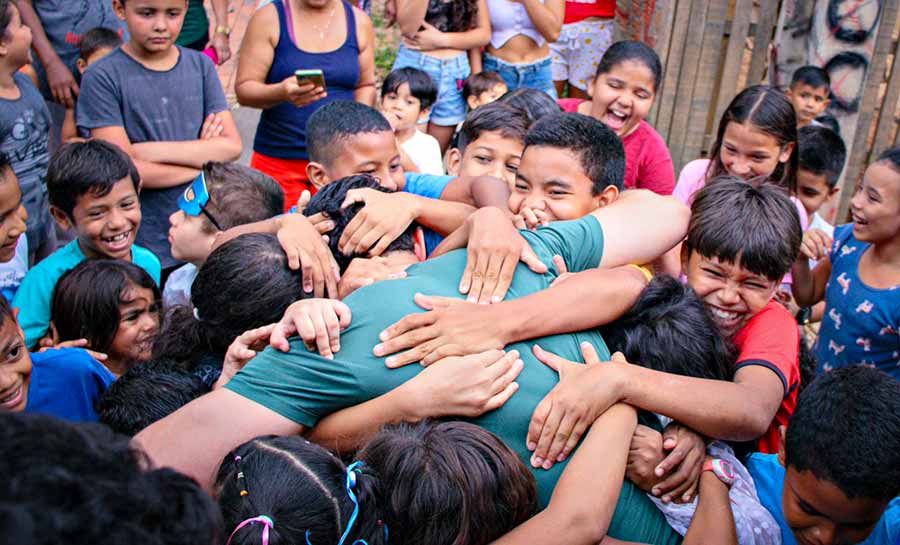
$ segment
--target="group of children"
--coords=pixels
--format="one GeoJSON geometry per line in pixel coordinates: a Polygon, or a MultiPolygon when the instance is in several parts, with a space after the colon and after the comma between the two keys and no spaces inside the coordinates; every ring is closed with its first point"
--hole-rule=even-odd
{"type": "Polygon", "coordinates": [[[664,69],[653,50],[640,42],[615,42],[600,59],[586,99],[559,99],[529,88],[509,92],[499,73],[470,75],[461,90],[470,110],[444,155],[436,139],[421,131],[439,92],[428,73],[408,66],[387,75],[378,109],[343,99],[318,107],[306,126],[307,176],[315,191],[291,203],[273,178],[235,162],[242,146],[213,65],[204,55],[174,45],[184,13],[174,0],[113,0],[130,38],[99,28],[81,39],[82,88],[64,127],[65,146],[49,153],[50,114],[24,69],[32,37],[13,1],[0,0],[0,347],[0,433],[6,471],[0,526],[18,543],[57,543],[80,539],[158,543],[413,543],[448,544],[585,543],[900,543],[900,239],[900,147],[886,151],[868,166],[851,199],[852,223],[832,227],[819,211],[835,196],[847,153],[839,134],[817,120],[828,106],[829,76],[817,67],[798,69],[787,93],[760,84],[740,91],[721,116],[710,156],[687,164],[677,178],[665,142],[647,121],[664,69]],[[800,327],[810,322],[822,322],[811,346],[800,327]]]}

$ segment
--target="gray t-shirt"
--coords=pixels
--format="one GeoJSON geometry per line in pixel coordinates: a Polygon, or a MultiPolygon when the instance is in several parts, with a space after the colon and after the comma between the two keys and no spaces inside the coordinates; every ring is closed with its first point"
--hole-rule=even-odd
{"type": "MultiPolygon", "coordinates": [[[[222,86],[211,60],[202,53],[179,47],[180,57],[175,66],[167,71],[150,70],[128,55],[120,48],[93,65],[84,75],[77,110],[77,124],[80,129],[89,130],[113,126],[123,126],[131,143],[154,141],[185,141],[198,139],[206,115],[227,110],[227,103],[222,86]]],[[[143,217],[137,240],[138,244],[149,249],[159,257],[163,268],[168,268],[180,263],[171,256],[167,233],[169,226],[168,218],[177,208],[177,200],[189,182],[165,189],[143,189],[140,198],[143,217]]]]}
{"type": "Polygon", "coordinates": [[[27,226],[30,247],[35,248],[41,243],[39,234],[46,223],[50,221],[47,205],[47,190],[45,181],[49,160],[48,145],[50,121],[50,114],[43,98],[29,77],[21,73],[16,73],[13,78],[20,91],[20,97],[15,100],[0,99],[0,151],[7,155],[21,187],[23,203],[28,213],[27,226]]]}

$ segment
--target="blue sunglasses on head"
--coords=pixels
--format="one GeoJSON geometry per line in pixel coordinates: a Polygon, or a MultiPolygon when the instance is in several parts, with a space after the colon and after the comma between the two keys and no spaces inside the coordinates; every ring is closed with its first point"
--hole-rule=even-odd
{"type": "Polygon", "coordinates": [[[205,174],[202,169],[199,175],[185,191],[179,199],[178,204],[179,208],[187,215],[196,217],[204,214],[219,231],[225,231],[210,213],[205,208],[210,198],[205,178],[205,174]]]}

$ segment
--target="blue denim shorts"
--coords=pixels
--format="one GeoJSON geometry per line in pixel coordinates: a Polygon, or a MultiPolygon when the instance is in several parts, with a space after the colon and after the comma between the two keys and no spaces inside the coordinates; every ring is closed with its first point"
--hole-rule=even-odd
{"type": "Polygon", "coordinates": [[[455,126],[465,119],[467,112],[467,106],[462,96],[462,88],[465,81],[471,72],[467,54],[463,53],[455,57],[444,59],[433,57],[418,51],[411,50],[401,44],[392,70],[408,67],[417,68],[427,73],[435,83],[438,88],[438,95],[436,103],[432,106],[430,120],[434,124],[444,126],[455,126]]]}
{"type": "Polygon", "coordinates": [[[552,67],[552,61],[549,56],[533,63],[515,64],[506,62],[488,53],[483,53],[483,70],[498,72],[506,83],[509,90],[513,90],[524,87],[543,91],[555,99],[557,95],[553,82],[552,67]]]}

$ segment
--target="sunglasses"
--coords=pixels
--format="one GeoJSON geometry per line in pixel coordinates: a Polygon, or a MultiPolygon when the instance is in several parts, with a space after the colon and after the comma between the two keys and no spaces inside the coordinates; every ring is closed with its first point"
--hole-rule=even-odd
{"type": "Polygon", "coordinates": [[[199,175],[185,191],[179,199],[178,204],[179,208],[187,215],[196,217],[202,215],[206,216],[213,225],[220,231],[224,231],[215,218],[205,208],[210,198],[205,178],[205,173],[201,170],[199,175]]]}

